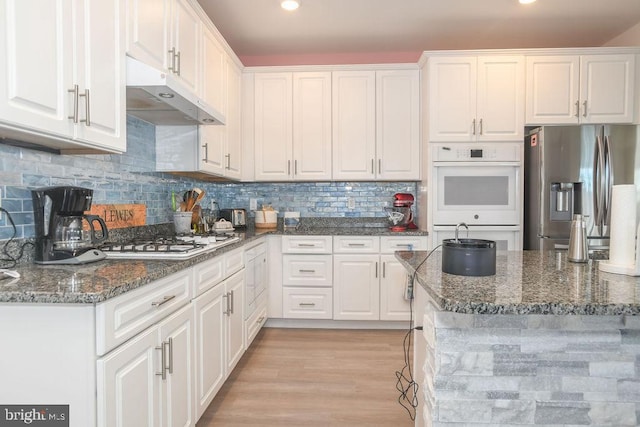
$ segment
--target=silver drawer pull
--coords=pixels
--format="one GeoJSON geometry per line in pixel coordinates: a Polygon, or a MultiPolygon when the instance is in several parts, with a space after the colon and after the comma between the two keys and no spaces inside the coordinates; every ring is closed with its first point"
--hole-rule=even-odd
{"type": "Polygon", "coordinates": [[[299,306],[315,306],[315,303],[299,303],[299,306]]]}
{"type": "Polygon", "coordinates": [[[256,324],[258,324],[262,323],[263,319],[264,321],[264,316],[261,316],[258,320],[257,318],[256,324]]]}
{"type": "Polygon", "coordinates": [[[298,247],[314,247],[317,245],[313,244],[304,243],[300,243],[299,242],[298,247]]]}
{"type": "Polygon", "coordinates": [[[160,346],[155,347],[156,350],[160,350],[161,354],[161,372],[156,372],[156,375],[162,377],[162,380],[166,380],[167,368],[166,363],[165,342],[162,342],[160,346]]]}
{"type": "Polygon", "coordinates": [[[395,247],[405,247],[409,248],[413,246],[412,244],[396,244],[395,247]]]}
{"type": "Polygon", "coordinates": [[[301,269],[298,271],[301,273],[313,273],[317,272],[315,270],[301,269]]]}
{"type": "Polygon", "coordinates": [[[175,295],[172,295],[168,296],[164,296],[162,301],[155,301],[150,304],[153,306],[158,307],[163,305],[176,297],[175,295]]]}
{"type": "Polygon", "coordinates": [[[363,247],[366,245],[363,243],[349,243],[348,246],[351,247],[363,247]]]}

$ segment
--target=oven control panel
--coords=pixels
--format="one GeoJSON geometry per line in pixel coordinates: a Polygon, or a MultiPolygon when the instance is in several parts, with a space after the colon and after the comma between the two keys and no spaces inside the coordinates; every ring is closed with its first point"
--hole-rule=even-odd
{"type": "Polygon", "coordinates": [[[446,162],[492,162],[521,161],[522,144],[512,144],[506,143],[502,144],[482,145],[472,145],[466,144],[453,143],[449,144],[432,144],[433,161],[446,162]]]}

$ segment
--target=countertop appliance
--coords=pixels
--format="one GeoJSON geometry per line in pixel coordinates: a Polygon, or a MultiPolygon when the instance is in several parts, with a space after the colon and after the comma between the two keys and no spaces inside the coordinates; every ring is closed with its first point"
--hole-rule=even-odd
{"type": "Polygon", "coordinates": [[[418,229],[413,219],[412,206],[415,200],[413,195],[409,193],[396,193],[394,196],[393,206],[386,208],[388,216],[392,224],[389,228],[392,231],[400,232],[405,231],[408,229],[418,229]]]}
{"type": "Polygon", "coordinates": [[[158,236],[146,238],[138,238],[123,242],[106,242],[100,246],[100,250],[110,259],[135,259],[158,260],[183,260],[191,258],[201,254],[210,252],[222,247],[233,243],[239,241],[239,237],[232,233],[219,233],[219,234],[184,236],[158,236]]]}
{"type": "MultiPolygon", "coordinates": [[[[131,57],[127,57],[127,113],[153,124],[166,125],[225,125],[225,118],[221,113],[185,88],[183,84],[171,74],[154,68],[131,57]]],[[[179,75],[179,60],[175,60],[179,75]]]]}
{"type": "Polygon", "coordinates": [[[36,238],[35,263],[42,264],[82,264],[97,261],[105,258],[104,253],[97,249],[97,245],[108,237],[107,227],[103,219],[94,215],[87,215],[83,213],[91,208],[93,190],[85,188],[66,186],[41,188],[33,190],[32,195],[36,238]],[[95,224],[99,225],[100,230],[96,232],[95,224]]]}
{"type": "Polygon", "coordinates": [[[571,225],[574,214],[582,214],[586,222],[587,237],[589,249],[605,249],[609,243],[612,185],[617,184],[635,184],[634,173],[640,166],[637,127],[632,125],[584,125],[580,126],[549,126],[527,129],[525,147],[524,249],[568,249],[571,225]]]}
{"type": "Polygon", "coordinates": [[[231,223],[233,227],[242,227],[246,226],[246,209],[241,209],[236,208],[232,209],[224,209],[220,210],[220,217],[231,223]]]}

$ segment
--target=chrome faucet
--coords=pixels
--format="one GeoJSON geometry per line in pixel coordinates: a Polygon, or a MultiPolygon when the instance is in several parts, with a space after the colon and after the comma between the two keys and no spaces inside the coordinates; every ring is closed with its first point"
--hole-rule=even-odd
{"type": "Polygon", "coordinates": [[[466,223],[462,222],[456,225],[455,232],[455,242],[458,243],[459,243],[459,239],[458,237],[459,233],[459,229],[460,227],[464,227],[467,231],[467,238],[468,236],[468,231],[469,229],[466,223]]]}

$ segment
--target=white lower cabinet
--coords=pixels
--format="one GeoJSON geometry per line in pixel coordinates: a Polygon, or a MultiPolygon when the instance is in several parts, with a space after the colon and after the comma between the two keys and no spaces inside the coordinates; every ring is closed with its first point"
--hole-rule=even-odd
{"type": "Polygon", "coordinates": [[[328,287],[323,288],[317,287],[284,287],[283,292],[283,318],[311,319],[332,319],[333,315],[332,302],[332,288],[328,287]]]}
{"type": "Polygon", "coordinates": [[[194,426],[196,420],[193,402],[194,390],[193,314],[190,306],[186,306],[155,326],[150,328],[97,361],[98,409],[98,426],[194,426]]]}
{"type": "Polygon", "coordinates": [[[379,320],[380,293],[379,282],[379,255],[367,254],[343,255],[334,255],[334,314],[333,318],[337,320],[379,320]]]}

